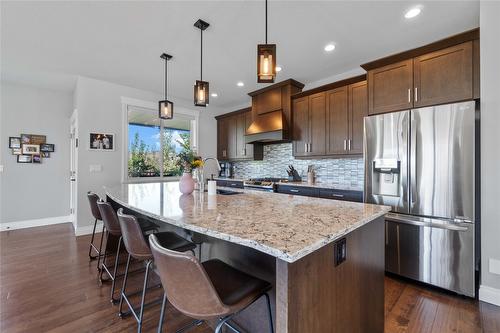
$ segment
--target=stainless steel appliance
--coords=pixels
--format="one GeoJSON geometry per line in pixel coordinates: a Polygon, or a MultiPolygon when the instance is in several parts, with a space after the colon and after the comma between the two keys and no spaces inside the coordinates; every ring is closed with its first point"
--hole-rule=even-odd
{"type": "Polygon", "coordinates": [[[233,165],[229,162],[222,162],[220,163],[219,164],[219,177],[230,178],[232,178],[234,173],[233,170],[233,165]]]}
{"type": "Polygon", "coordinates": [[[394,273],[470,296],[475,297],[475,258],[474,251],[475,214],[474,210],[475,194],[474,174],[475,170],[475,101],[437,106],[367,117],[364,125],[365,191],[365,202],[392,206],[392,212],[386,216],[386,270],[394,273]]]}
{"type": "Polygon", "coordinates": [[[287,179],[279,178],[251,178],[253,179],[245,180],[244,183],[244,187],[249,188],[260,190],[268,191],[271,192],[275,191],[275,184],[281,182],[288,182],[288,180],[287,179]]]}

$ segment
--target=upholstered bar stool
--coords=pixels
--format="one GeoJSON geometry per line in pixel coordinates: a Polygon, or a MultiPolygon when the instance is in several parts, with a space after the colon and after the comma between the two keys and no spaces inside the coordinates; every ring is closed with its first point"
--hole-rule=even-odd
{"type": "Polygon", "coordinates": [[[97,203],[100,199],[96,193],[89,191],[87,195],[91,210],[91,212],[95,220],[94,223],[91,240],[89,246],[89,251],[88,255],[90,260],[99,259],[97,265],[97,269],[100,270],[100,265],[99,260],[100,262],[102,244],[104,236],[104,224],[103,227],[99,248],[94,244],[95,234],[98,221],[102,221],[101,215],[99,210],[97,206],[97,203]],[[93,250],[97,255],[92,255],[93,250]]]}
{"type": "Polygon", "coordinates": [[[167,298],[174,307],[187,316],[196,319],[195,325],[205,320],[217,319],[219,321],[214,332],[219,333],[224,325],[237,332],[236,328],[228,322],[234,315],[242,311],[261,297],[265,296],[267,303],[269,319],[269,332],[274,332],[270,301],[268,292],[272,287],[270,283],[240,271],[215,258],[201,263],[192,255],[166,249],[155,235],[150,235],[149,240],[157,271],[160,277],[164,290],[162,307],[158,329],[158,333],[162,332],[163,320],[167,298]]]}
{"type": "MultiPolygon", "coordinates": [[[[153,256],[149,247],[149,244],[145,237],[135,216],[123,214],[123,209],[119,208],[117,214],[122,234],[123,242],[128,253],[129,253],[125,270],[120,298],[119,314],[122,318],[126,314],[122,312],[123,301],[125,301],[138,324],[138,332],[140,333],[142,329],[142,323],[145,304],[145,298],[148,287],[148,282],[149,274],[153,261],[153,256]],[[132,294],[127,295],[126,288],[128,274],[131,258],[145,262],[146,266],[141,300],[139,310],[133,307],[129,299],[132,294]]],[[[154,234],[158,242],[164,247],[172,250],[181,252],[190,251],[194,254],[195,244],[185,239],[173,232],[160,232],[154,234]]]]}
{"type": "MultiPolygon", "coordinates": [[[[121,229],[116,212],[110,203],[99,200],[97,204],[105,229],[105,234],[106,240],[103,251],[103,258],[98,280],[103,283],[103,273],[106,273],[112,282],[110,301],[113,303],[117,303],[119,299],[114,298],[116,279],[124,275],[117,275],[117,272],[119,264],[119,260],[122,244],[122,234],[121,229]],[[119,239],[116,251],[113,270],[111,274],[111,269],[106,262],[109,256],[108,246],[110,238],[111,235],[119,239]]],[[[139,220],[139,224],[142,231],[145,234],[151,231],[157,231],[158,226],[147,220],[139,220]]]]}

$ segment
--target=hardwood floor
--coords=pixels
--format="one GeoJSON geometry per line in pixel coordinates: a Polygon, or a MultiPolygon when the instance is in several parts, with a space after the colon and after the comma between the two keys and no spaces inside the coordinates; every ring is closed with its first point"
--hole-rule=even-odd
{"type": "MultiPolygon", "coordinates": [[[[11,231],[0,233],[0,333],[21,332],[136,332],[136,322],[130,317],[121,320],[117,315],[117,307],[108,302],[110,287],[109,283],[99,287],[97,280],[96,261],[89,262],[87,257],[89,236],[74,238],[71,223],[11,231]]],[[[483,332],[487,333],[500,332],[500,307],[430,289],[391,277],[386,277],[385,308],[386,314],[385,333],[408,332],[483,332]]],[[[173,332],[191,321],[169,306],[165,321],[164,332],[173,332]]],[[[144,332],[155,332],[159,316],[159,306],[157,305],[145,310],[144,332]]],[[[130,288],[141,288],[142,273],[131,278],[130,288]]],[[[204,324],[188,332],[204,333],[212,330],[204,324]]],[[[150,300],[160,295],[162,290],[158,289],[150,294],[150,300]]]]}

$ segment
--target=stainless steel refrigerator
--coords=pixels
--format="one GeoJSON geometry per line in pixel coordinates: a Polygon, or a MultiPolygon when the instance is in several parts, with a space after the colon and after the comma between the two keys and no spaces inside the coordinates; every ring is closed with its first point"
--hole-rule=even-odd
{"type": "Polygon", "coordinates": [[[475,297],[475,257],[474,253],[475,213],[475,101],[459,103],[430,107],[366,117],[364,121],[365,202],[392,206],[392,212],[386,216],[385,244],[386,248],[386,271],[447,289],[470,297],[475,297]]]}

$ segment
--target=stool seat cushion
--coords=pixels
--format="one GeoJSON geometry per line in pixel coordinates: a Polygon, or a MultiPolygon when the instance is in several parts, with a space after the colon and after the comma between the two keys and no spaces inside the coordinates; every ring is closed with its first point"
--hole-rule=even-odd
{"type": "Polygon", "coordinates": [[[193,250],[196,248],[196,244],[193,243],[173,232],[160,232],[154,234],[157,238],[160,245],[163,247],[173,251],[182,252],[193,250]]]}
{"type": "Polygon", "coordinates": [[[204,261],[202,264],[221,300],[225,305],[231,308],[231,312],[235,312],[246,307],[266,292],[272,288],[271,284],[263,280],[250,275],[239,270],[217,259],[204,261]]]}

